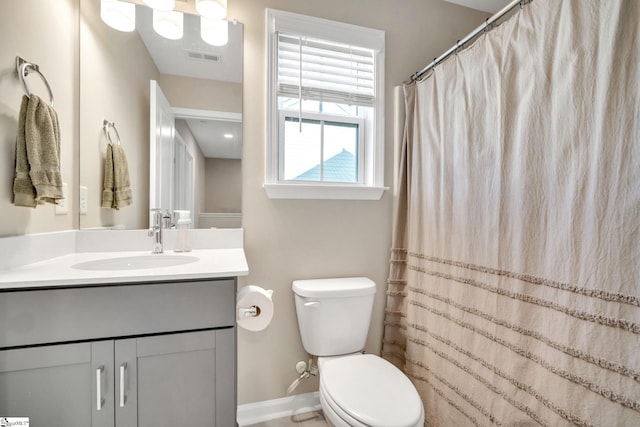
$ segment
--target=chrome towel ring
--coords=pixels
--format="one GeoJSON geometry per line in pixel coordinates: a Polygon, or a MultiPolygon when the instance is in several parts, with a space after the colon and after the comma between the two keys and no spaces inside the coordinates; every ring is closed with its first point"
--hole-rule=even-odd
{"type": "Polygon", "coordinates": [[[114,122],[110,122],[106,120],[103,120],[103,131],[108,142],[108,143],[113,145],[114,143],[113,139],[111,137],[111,130],[113,130],[117,139],[115,143],[116,145],[120,145],[120,137],[114,122]]]}
{"type": "Polygon", "coordinates": [[[23,86],[26,95],[28,96],[32,95],[25,79],[31,72],[35,72],[40,76],[44,83],[48,91],[50,100],[49,104],[53,107],[54,103],[54,96],[51,88],[47,80],[40,70],[38,65],[27,61],[20,57],[16,57],[16,67],[18,74],[20,80],[23,86]]]}

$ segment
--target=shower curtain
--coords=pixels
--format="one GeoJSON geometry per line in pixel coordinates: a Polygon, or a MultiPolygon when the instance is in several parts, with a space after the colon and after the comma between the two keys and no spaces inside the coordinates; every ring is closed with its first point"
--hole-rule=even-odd
{"type": "Polygon", "coordinates": [[[419,82],[405,85],[406,117],[386,309],[382,355],[405,371],[415,384],[423,400],[427,426],[512,425],[640,426],[640,0],[534,0],[467,48],[446,60],[419,82]]]}

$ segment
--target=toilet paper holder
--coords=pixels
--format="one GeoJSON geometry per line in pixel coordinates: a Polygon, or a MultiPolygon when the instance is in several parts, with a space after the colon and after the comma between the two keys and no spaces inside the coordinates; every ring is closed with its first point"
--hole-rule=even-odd
{"type": "Polygon", "coordinates": [[[236,307],[236,321],[239,327],[254,332],[263,330],[270,324],[273,317],[274,308],[272,298],[273,290],[266,290],[258,286],[249,285],[242,288],[237,292],[236,307]]]}
{"type": "Polygon", "coordinates": [[[255,317],[259,316],[261,311],[259,306],[253,305],[252,306],[244,307],[238,307],[238,314],[239,318],[255,317]]]}

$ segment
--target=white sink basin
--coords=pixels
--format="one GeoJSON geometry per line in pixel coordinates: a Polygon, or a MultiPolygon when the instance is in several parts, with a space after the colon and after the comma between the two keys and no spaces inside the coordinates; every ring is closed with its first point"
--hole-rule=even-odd
{"type": "Polygon", "coordinates": [[[158,255],[151,255],[129,256],[88,261],[72,265],[72,268],[82,270],[129,270],[159,268],[169,267],[187,264],[195,262],[200,258],[193,256],[156,254],[158,255]]]}

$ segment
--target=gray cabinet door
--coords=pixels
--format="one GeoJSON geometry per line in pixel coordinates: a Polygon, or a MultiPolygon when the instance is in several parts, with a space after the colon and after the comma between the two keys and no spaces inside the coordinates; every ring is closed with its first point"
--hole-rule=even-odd
{"type": "Polygon", "coordinates": [[[174,427],[178,425],[187,425],[195,427],[222,427],[235,426],[236,407],[235,394],[235,337],[234,328],[134,338],[115,341],[116,395],[116,427],[174,427]]]}
{"type": "MultiPolygon", "coordinates": [[[[80,343],[5,350],[0,351],[0,417],[28,417],[31,425],[36,426],[67,427],[106,426],[113,425],[113,406],[108,410],[109,401],[105,399],[103,411],[97,412],[96,379],[95,375],[97,367],[109,364],[110,351],[104,352],[100,342],[94,350],[93,343],[80,343]]],[[[101,386],[109,388],[109,383],[101,382],[101,386]]],[[[112,344],[107,342],[107,348],[112,348],[112,344]]]]}

